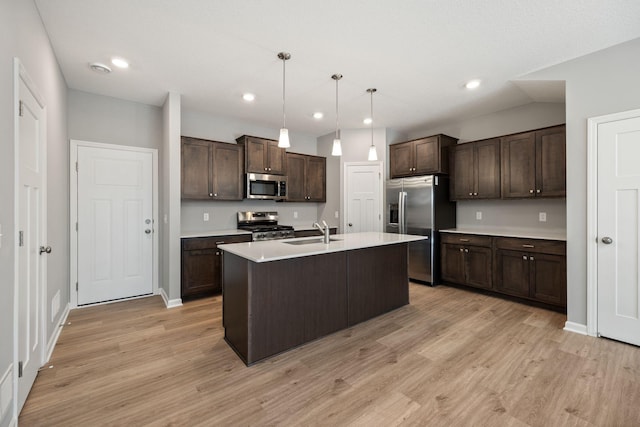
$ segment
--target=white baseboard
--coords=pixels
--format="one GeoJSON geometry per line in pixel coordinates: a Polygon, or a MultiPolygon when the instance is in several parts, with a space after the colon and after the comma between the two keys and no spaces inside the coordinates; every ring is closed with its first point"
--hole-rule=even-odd
{"type": "Polygon", "coordinates": [[[182,302],[181,298],[170,300],[166,294],[166,293],[163,288],[159,288],[159,292],[165,304],[166,308],[173,308],[177,307],[182,306],[182,302]]]}
{"type": "Polygon", "coordinates": [[[565,324],[564,330],[567,331],[580,334],[583,335],[587,335],[587,326],[582,324],[577,323],[568,321],[566,321],[565,324]]]}
{"type": "Polygon", "coordinates": [[[63,327],[67,320],[70,310],[70,306],[67,302],[63,314],[60,316],[60,320],[57,322],[58,326],[48,342],[46,356],[44,361],[43,359],[43,365],[47,363],[50,359],[55,346],[60,335],[63,327]]]}

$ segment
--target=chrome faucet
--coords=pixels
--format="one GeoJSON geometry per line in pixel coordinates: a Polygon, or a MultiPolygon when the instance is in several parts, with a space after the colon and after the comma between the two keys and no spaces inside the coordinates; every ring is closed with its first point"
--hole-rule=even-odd
{"type": "Polygon", "coordinates": [[[322,222],[324,226],[324,227],[321,226],[316,222],[312,225],[323,233],[324,238],[323,240],[324,244],[329,244],[330,242],[330,229],[326,222],[323,220],[322,222]]]}

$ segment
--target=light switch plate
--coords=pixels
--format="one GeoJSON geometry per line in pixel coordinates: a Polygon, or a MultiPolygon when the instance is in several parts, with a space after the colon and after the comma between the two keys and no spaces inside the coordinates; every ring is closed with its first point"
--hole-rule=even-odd
{"type": "Polygon", "coordinates": [[[339,211],[335,211],[335,218],[339,218],[339,211]]]}
{"type": "Polygon", "coordinates": [[[482,211],[476,211],[476,220],[482,220],[482,211]]]}
{"type": "Polygon", "coordinates": [[[296,219],[298,218],[298,213],[299,212],[295,211],[293,213],[293,218],[296,219]]]}
{"type": "Polygon", "coordinates": [[[539,215],[539,221],[542,222],[546,222],[547,220],[547,216],[546,212],[540,212],[539,215]]]}
{"type": "Polygon", "coordinates": [[[204,213],[203,218],[204,221],[209,221],[209,213],[204,213]]]}

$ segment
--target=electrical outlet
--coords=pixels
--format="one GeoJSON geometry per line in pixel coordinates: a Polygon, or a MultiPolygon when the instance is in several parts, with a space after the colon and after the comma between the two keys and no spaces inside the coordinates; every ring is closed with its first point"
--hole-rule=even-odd
{"type": "Polygon", "coordinates": [[[335,214],[334,215],[336,219],[339,218],[339,211],[335,211],[335,214]]]}
{"type": "Polygon", "coordinates": [[[542,222],[546,222],[547,220],[547,216],[546,212],[540,212],[539,215],[539,221],[542,222]]]}
{"type": "Polygon", "coordinates": [[[293,213],[293,218],[296,219],[298,218],[298,213],[299,212],[295,211],[293,213]]]}
{"type": "Polygon", "coordinates": [[[482,211],[476,211],[476,220],[482,220],[482,211]]]}
{"type": "Polygon", "coordinates": [[[204,213],[203,218],[204,221],[209,221],[209,213],[204,213]]]}

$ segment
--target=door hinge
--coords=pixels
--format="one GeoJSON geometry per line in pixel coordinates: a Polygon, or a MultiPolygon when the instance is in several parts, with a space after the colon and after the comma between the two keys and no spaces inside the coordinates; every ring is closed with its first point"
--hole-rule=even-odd
{"type": "Polygon", "coordinates": [[[78,171],[78,162],[75,162],[75,169],[77,173],[78,171]]]}
{"type": "Polygon", "coordinates": [[[23,117],[24,111],[24,105],[23,101],[20,100],[19,103],[19,117],[23,117]]]}
{"type": "Polygon", "coordinates": [[[78,292],[79,287],[78,286],[78,282],[76,282],[75,286],[76,284],[76,292],[78,292]]]}
{"type": "Polygon", "coordinates": [[[78,222],[76,222],[75,225],[75,230],[78,231],[78,222]]]}
{"type": "Polygon", "coordinates": [[[18,366],[18,376],[20,379],[23,375],[23,361],[19,361],[18,366]]]}
{"type": "Polygon", "coordinates": [[[19,247],[25,246],[24,245],[24,235],[23,231],[19,231],[19,247]]]}

